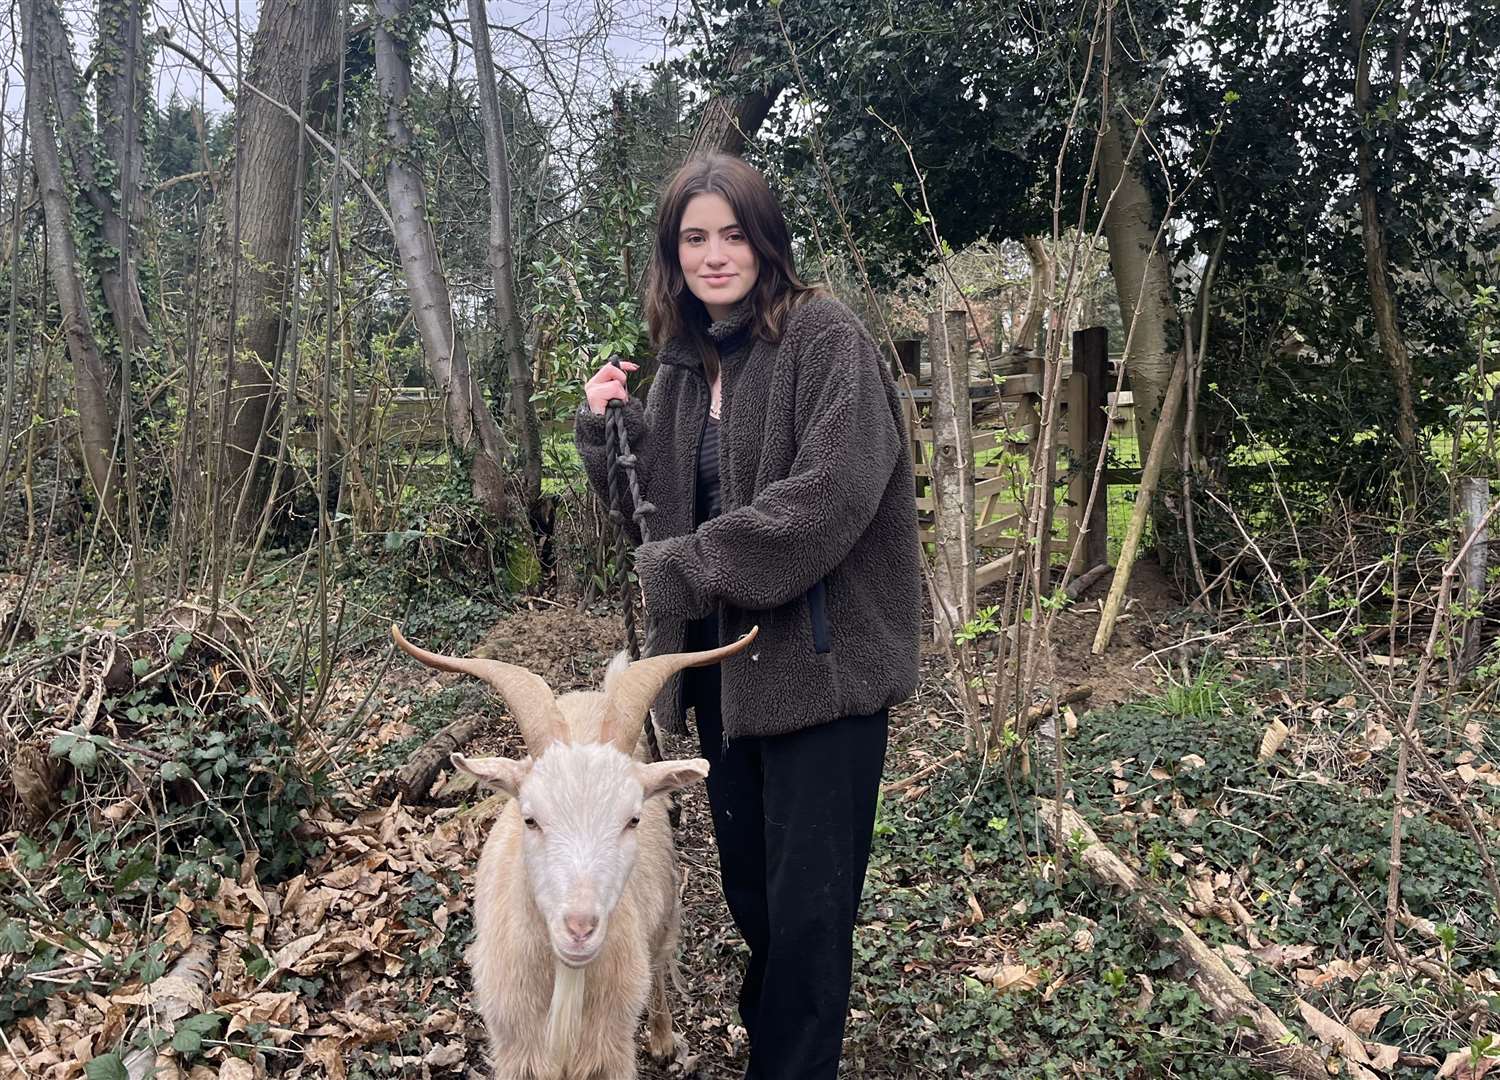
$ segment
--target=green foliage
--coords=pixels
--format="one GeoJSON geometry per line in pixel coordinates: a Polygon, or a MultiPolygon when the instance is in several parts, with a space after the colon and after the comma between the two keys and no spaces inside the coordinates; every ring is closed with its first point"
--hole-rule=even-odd
{"type": "MultiPolygon", "coordinates": [[[[1372,756],[1359,772],[1337,779],[1303,766],[1301,781],[1278,782],[1282,767],[1258,760],[1260,737],[1272,714],[1260,708],[1216,709],[1189,715],[1160,701],[1091,717],[1091,738],[1075,747],[1071,770],[1081,810],[1094,820],[1120,823],[1100,836],[1126,857],[1149,868],[1158,885],[1185,902],[1187,872],[1201,869],[1243,875],[1254,899],[1250,909],[1262,938],[1285,945],[1316,944],[1322,964],[1335,957],[1356,958],[1381,947],[1388,870],[1393,752],[1387,762],[1372,756]],[[1119,816],[1121,805],[1137,812],[1119,816]]],[[[1413,914],[1436,923],[1449,942],[1448,961],[1455,976],[1451,986],[1427,985],[1384,1021],[1392,1031],[1429,1032],[1429,1051],[1454,1049],[1451,1032],[1429,1015],[1435,1006],[1451,1015],[1463,1008],[1462,977],[1488,962],[1493,943],[1481,914],[1491,909],[1476,850],[1456,823],[1439,814],[1418,813],[1404,823],[1402,902],[1413,914]]],[[[1390,989],[1371,980],[1329,990],[1340,1014],[1390,989]]],[[[1289,1011],[1286,984],[1259,969],[1251,982],[1257,994],[1289,1011]]],[[[1197,931],[1213,941],[1228,940],[1232,928],[1215,920],[1201,920],[1197,931]]],[[[1424,743],[1435,747],[1445,738],[1440,722],[1423,716],[1424,743]]]]}
{"type": "Polygon", "coordinates": [[[971,644],[982,638],[994,635],[999,632],[997,617],[999,613],[999,605],[991,605],[978,610],[975,616],[954,632],[954,641],[958,644],[971,644]]]}
{"type": "Polygon", "coordinates": [[[1003,785],[989,782],[970,792],[968,779],[960,775],[941,779],[924,795],[924,805],[952,808],[931,820],[884,808],[868,874],[871,915],[856,931],[853,1006],[863,1016],[851,1025],[845,1056],[853,1072],[878,1066],[883,1073],[917,1071],[920,1062],[943,1061],[946,1075],[991,1076],[1008,1080],[1075,1076],[1075,1064],[1095,1075],[1130,1080],[1171,1068],[1171,1076],[1209,1080],[1260,1075],[1225,1052],[1234,1035],[1212,1020],[1202,999],[1173,972],[1173,959],[1131,925],[1108,897],[1094,896],[1080,875],[1059,887],[1026,850],[1039,825],[1028,810],[1017,819],[1003,785]],[[1036,988],[1001,991],[962,973],[979,962],[985,942],[1003,943],[1007,958],[1036,976],[1036,988]],[[952,923],[972,897],[985,918],[962,931],[952,923]],[[1149,977],[1155,997],[1141,1007],[1140,976],[1149,977]],[[1079,948],[1080,932],[1087,932],[1089,947],[1079,948]]]}
{"type": "MultiPolygon", "coordinates": [[[[1500,387],[1500,299],[1496,285],[1480,285],[1474,289],[1470,302],[1467,352],[1474,366],[1461,368],[1455,378],[1455,394],[1446,407],[1447,418],[1452,427],[1450,450],[1452,466],[1460,476],[1493,476],[1500,467],[1500,453],[1494,438],[1495,399],[1500,387]]],[[[1441,454],[1442,448],[1435,445],[1434,452],[1441,454]]]]}
{"type": "Polygon", "coordinates": [[[128,1074],[121,1056],[116,1052],[111,1052],[92,1059],[85,1067],[85,1075],[88,1080],[128,1080],[128,1074]]]}
{"type": "Polygon", "coordinates": [[[174,1035],[170,1043],[171,1047],[181,1058],[189,1060],[202,1051],[205,1040],[215,1036],[225,1021],[225,1017],[217,1013],[203,1013],[177,1021],[174,1035]]]}
{"type": "MultiPolygon", "coordinates": [[[[1182,975],[1176,955],[1079,868],[1076,842],[1065,875],[1054,865],[1029,798],[994,779],[979,784],[960,770],[939,776],[917,804],[881,804],[867,887],[868,922],[856,931],[854,1006],[864,1018],[849,1027],[848,1062],[899,1072],[941,1059],[948,1075],[1072,1078],[1078,1065],[1092,1075],[1129,1080],[1144,1076],[1264,1078],[1236,1055],[1237,1029],[1215,1020],[1182,975]],[[1012,984],[973,975],[998,959],[1026,976],[1012,984]]],[[[1069,749],[1067,771],[1079,808],[1107,844],[1148,875],[1169,903],[1189,905],[1188,877],[1201,873],[1242,874],[1251,894],[1246,903],[1261,939],[1270,946],[1315,946],[1305,965],[1315,969],[1380,950],[1391,814],[1389,762],[1373,759],[1337,778],[1315,771],[1315,762],[1258,761],[1260,734],[1284,700],[1269,676],[1234,682],[1222,661],[1208,659],[1187,682],[1144,704],[1088,713],[1069,749]]],[[[1492,963],[1488,897],[1473,845],[1444,815],[1419,813],[1407,820],[1403,902],[1416,916],[1434,921],[1452,979],[1392,980],[1372,974],[1311,989],[1258,964],[1249,978],[1253,992],[1297,1029],[1294,995],[1311,996],[1339,1017],[1371,1004],[1391,1005],[1373,1039],[1438,1056],[1470,1044],[1452,1018],[1486,1006],[1462,985],[1464,977],[1492,963]]],[[[1190,919],[1198,933],[1214,944],[1239,941],[1235,927],[1209,915],[1190,919]]],[[[1445,743],[1439,720],[1423,716],[1424,746],[1445,743]]],[[[1329,678],[1324,709],[1349,689],[1329,678]]]]}
{"type": "Polygon", "coordinates": [[[1226,682],[1227,669],[1221,662],[1205,660],[1191,679],[1184,682],[1172,681],[1163,695],[1147,703],[1147,707],[1159,709],[1164,716],[1186,719],[1193,718],[1209,719],[1223,711],[1228,712],[1235,692],[1226,682]]]}
{"type": "MultiPolygon", "coordinates": [[[[1262,3],[1184,4],[1155,0],[1113,25],[1119,50],[1107,71],[1120,125],[1140,124],[1148,148],[1136,149],[1152,199],[1150,228],[1161,222],[1179,310],[1190,311],[1207,258],[1223,244],[1206,309],[1213,313],[1198,426],[1210,468],[1222,484],[1238,450],[1275,451],[1281,480],[1378,500],[1395,458],[1393,379],[1375,332],[1360,209],[1350,194],[1358,179],[1354,148],[1368,143],[1401,324],[1412,354],[1418,423],[1430,431],[1463,396],[1460,375],[1475,362],[1466,338],[1466,297],[1495,281],[1495,170],[1484,166],[1500,143],[1500,122],[1488,105],[1500,87],[1500,73],[1490,61],[1500,43],[1500,23],[1486,4],[1462,4],[1446,20],[1426,20],[1416,0],[1366,6],[1368,32],[1353,42],[1343,8],[1304,6],[1293,15],[1262,3]],[[1363,126],[1347,105],[1356,54],[1370,56],[1376,110],[1363,126]]],[[[731,94],[791,82],[761,133],[759,152],[777,174],[803,225],[816,224],[835,266],[846,259],[838,241],[846,221],[879,288],[932,262],[933,227],[945,249],[1051,231],[1055,196],[1067,223],[1082,211],[1091,229],[1105,199],[1081,187],[1093,169],[1101,68],[1094,6],[1079,3],[1019,8],[992,3],[902,5],[900,12],[871,0],[810,0],[767,7],[720,0],[679,18],[674,27],[687,44],[680,68],[713,91],[731,94]],[[910,146],[927,199],[918,201],[912,161],[889,123],[910,146]],[[834,219],[829,187],[843,204],[843,222],[834,219]]],[[[1242,484],[1266,482],[1252,470],[1242,484]]]]}
{"type": "Polygon", "coordinates": [[[421,481],[406,487],[398,517],[387,531],[379,534],[345,565],[347,575],[368,581],[374,576],[392,584],[400,595],[413,596],[447,582],[487,598],[499,598],[527,584],[522,555],[518,552],[527,541],[493,519],[474,501],[468,467],[451,454],[443,465],[427,469],[421,481]]]}

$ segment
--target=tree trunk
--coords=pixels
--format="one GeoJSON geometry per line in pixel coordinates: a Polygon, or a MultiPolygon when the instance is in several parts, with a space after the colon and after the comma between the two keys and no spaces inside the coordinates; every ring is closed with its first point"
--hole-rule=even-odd
{"type": "Polygon", "coordinates": [[[143,34],[142,0],[98,0],[100,34],[95,68],[98,72],[97,125],[107,158],[113,163],[118,180],[114,193],[103,193],[109,204],[102,223],[106,248],[98,271],[119,342],[145,342],[150,332],[141,297],[134,235],[144,219],[141,188],[145,151],[140,129],[146,113],[146,92],[150,85],[148,55],[143,34]],[[127,254],[122,273],[121,251],[127,254]]]}
{"type": "MultiPolygon", "coordinates": [[[[48,82],[56,109],[59,134],[76,189],[92,210],[92,233],[99,248],[91,270],[97,276],[119,340],[145,341],[149,333],[133,261],[122,278],[119,251],[134,251],[111,186],[99,181],[94,135],[80,94],[81,80],[73,58],[71,44],[55,0],[37,0],[37,42],[46,63],[48,82]]],[[[123,59],[123,44],[113,41],[100,47],[100,102],[129,100],[125,85],[130,77],[123,59]]],[[[139,10],[127,0],[108,0],[101,4],[101,17],[132,25],[137,36],[137,65],[145,55],[139,10]]],[[[124,159],[124,128],[116,122],[102,141],[116,163],[124,159]]],[[[139,176],[144,155],[137,133],[130,155],[135,184],[132,205],[140,213],[139,176]]],[[[139,69],[135,77],[137,102],[142,110],[149,78],[139,69]]],[[[138,133],[139,119],[130,126],[138,133]]],[[[108,111],[101,105],[101,120],[108,111]]]]}
{"type": "MultiPolygon", "coordinates": [[[[716,95],[704,107],[686,157],[721,152],[738,156],[743,153],[747,139],[753,138],[785,86],[785,76],[781,75],[757,89],[741,95],[716,95]]],[[[743,49],[730,62],[731,71],[737,74],[747,66],[753,54],[743,49]]]]}
{"type": "Polygon", "coordinates": [[[1353,104],[1360,129],[1356,153],[1359,203],[1371,303],[1381,349],[1391,370],[1398,398],[1397,437],[1407,458],[1415,452],[1417,424],[1414,410],[1413,375],[1410,354],[1398,322],[1395,298],[1390,279],[1385,226],[1378,207],[1370,132],[1371,90],[1369,78],[1369,52],[1364,46],[1366,23],[1361,0],[1349,0],[1350,34],[1356,69],[1353,104]]]}
{"type": "MultiPolygon", "coordinates": [[[[1106,205],[1104,227],[1123,326],[1129,343],[1124,362],[1130,377],[1141,446],[1151,445],[1176,358],[1175,339],[1180,339],[1182,328],[1174,300],[1169,264],[1157,236],[1157,217],[1141,169],[1141,154],[1132,152],[1126,160],[1130,132],[1127,119],[1119,110],[1101,138],[1099,199],[1106,205]]],[[[1168,445],[1178,445],[1179,436],[1168,445]]]]}
{"type": "Polygon", "coordinates": [[[1055,261],[1041,237],[1028,234],[1023,241],[1030,265],[1030,282],[1025,316],[1015,333],[1012,344],[1013,351],[1036,352],[1046,311],[1054,291],[1056,267],[1055,261]]]}
{"type": "Polygon", "coordinates": [[[397,245],[401,256],[412,307],[430,373],[445,395],[445,420],[449,437],[459,450],[471,456],[471,480],[474,499],[497,518],[505,518],[507,508],[504,469],[506,450],[503,434],[490,413],[469,365],[462,338],[457,330],[435,237],[428,219],[425,187],[419,170],[410,162],[417,149],[405,116],[411,81],[408,42],[394,32],[406,23],[412,0],[376,0],[375,52],[377,80],[387,107],[387,134],[390,140],[386,176],[397,245]]]}
{"type": "MultiPolygon", "coordinates": [[[[231,374],[222,494],[237,511],[232,527],[239,532],[253,527],[261,512],[272,456],[264,443],[280,407],[275,375],[291,306],[286,295],[291,260],[295,258],[292,233],[304,182],[293,167],[304,128],[298,120],[259,94],[245,93],[235,107],[241,111],[240,151],[233,165],[234,179],[222,191],[221,227],[229,230],[215,284],[217,317],[210,331],[209,356],[226,356],[231,374]],[[238,188],[239,246],[234,249],[230,206],[238,188]],[[231,310],[238,326],[230,326],[231,310]],[[237,281],[233,260],[239,260],[237,281]],[[234,356],[227,356],[233,339],[234,356]]],[[[308,68],[312,86],[324,86],[335,74],[338,48],[334,4],[329,0],[268,0],[261,10],[252,48],[247,81],[276,101],[311,110],[302,100],[303,70],[308,68]]]]}
{"type": "Polygon", "coordinates": [[[542,470],[541,439],[536,411],[532,401],[532,377],[524,342],[524,332],[516,301],[512,236],[510,170],[504,127],[497,90],[484,0],[469,0],[471,29],[490,183],[490,219],[488,257],[493,279],[495,307],[508,374],[510,411],[519,447],[523,501],[533,511],[540,499],[542,470]]]}
{"type": "Polygon", "coordinates": [[[104,517],[118,522],[121,478],[113,450],[117,423],[117,385],[100,352],[94,330],[87,291],[78,273],[79,257],[74,239],[71,206],[63,179],[61,161],[48,115],[49,96],[45,72],[49,65],[42,47],[43,0],[26,0],[23,16],[26,28],[24,39],[28,120],[33,150],[33,160],[46,230],[48,267],[61,313],[67,349],[74,368],[83,462],[104,517]]]}

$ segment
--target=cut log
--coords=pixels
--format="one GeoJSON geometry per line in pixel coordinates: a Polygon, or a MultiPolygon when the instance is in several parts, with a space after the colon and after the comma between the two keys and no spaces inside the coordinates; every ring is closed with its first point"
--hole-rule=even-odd
{"type": "Polygon", "coordinates": [[[481,714],[474,714],[452,721],[426,743],[382,786],[381,797],[386,798],[399,793],[407,803],[419,801],[426,798],[439,772],[450,766],[450,755],[458,751],[483,727],[487,717],[481,714]]]}
{"type": "Polygon", "coordinates": [[[1070,582],[1064,591],[1069,600],[1075,601],[1097,581],[1113,569],[1108,563],[1101,563],[1070,582]]]}
{"type": "Polygon", "coordinates": [[[1330,1074],[1326,1061],[1287,1027],[1280,1018],[1255,996],[1218,953],[1194,932],[1179,911],[1158,897],[1133,869],[1102,843],[1087,822],[1072,808],[1039,796],[1038,811],[1056,846],[1067,845],[1094,878],[1121,891],[1128,908],[1163,946],[1177,954],[1188,971],[1188,981],[1209,1006],[1216,1019],[1227,1024],[1243,1024],[1244,1039],[1251,1047],[1256,1065],[1301,1080],[1326,1080],[1330,1074]]]}
{"type": "MultiPolygon", "coordinates": [[[[152,1001],[151,1024],[158,1026],[167,1021],[172,1022],[206,1011],[209,1005],[209,992],[214,971],[215,942],[207,936],[195,935],[182,955],[164,976],[151,984],[149,991],[152,1001]]],[[[124,1066],[129,1080],[144,1080],[157,1074],[157,1056],[154,1047],[137,1048],[125,1057],[124,1066]]]]}

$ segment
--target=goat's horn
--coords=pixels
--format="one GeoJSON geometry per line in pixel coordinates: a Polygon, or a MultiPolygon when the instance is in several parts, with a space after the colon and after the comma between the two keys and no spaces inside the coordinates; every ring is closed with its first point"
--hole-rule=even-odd
{"type": "Polygon", "coordinates": [[[521,667],[496,660],[476,657],[457,657],[433,653],[411,644],[393,623],[391,630],[394,641],[401,649],[425,665],[435,669],[472,675],[482,679],[499,693],[515,718],[529,752],[536,757],[554,741],[567,739],[567,727],[551,689],[541,677],[521,667]]]}
{"type": "Polygon", "coordinates": [[[632,753],[652,703],[670,677],[685,668],[710,665],[743,650],[753,641],[759,631],[756,625],[735,642],[712,650],[667,654],[636,661],[620,674],[611,692],[601,741],[610,742],[623,752],[632,753]]]}

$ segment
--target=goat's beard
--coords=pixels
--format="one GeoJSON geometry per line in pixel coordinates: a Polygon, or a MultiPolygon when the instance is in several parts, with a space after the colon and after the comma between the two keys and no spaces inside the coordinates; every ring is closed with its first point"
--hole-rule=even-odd
{"type": "Polygon", "coordinates": [[[587,968],[575,968],[554,959],[554,983],[547,1021],[547,1042],[551,1059],[558,1063],[569,1063],[579,1043],[582,1033],[586,974],[587,968]]]}

